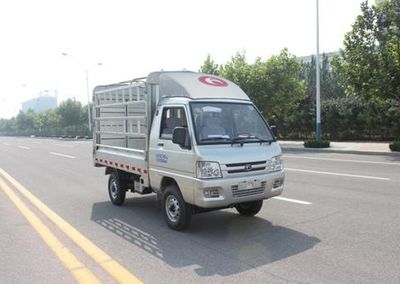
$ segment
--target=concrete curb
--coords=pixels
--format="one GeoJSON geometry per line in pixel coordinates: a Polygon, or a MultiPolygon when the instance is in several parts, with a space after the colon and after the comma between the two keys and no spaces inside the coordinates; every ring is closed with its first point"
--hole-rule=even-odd
{"type": "Polygon", "coordinates": [[[382,152],[376,151],[354,150],[343,150],[327,148],[303,148],[280,145],[283,152],[299,152],[320,153],[337,153],[350,154],[371,155],[380,155],[389,156],[400,157],[400,152],[382,152]]]}

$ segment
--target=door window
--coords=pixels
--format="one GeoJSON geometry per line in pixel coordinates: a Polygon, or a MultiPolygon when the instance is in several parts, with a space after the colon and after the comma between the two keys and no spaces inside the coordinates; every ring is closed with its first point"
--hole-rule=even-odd
{"type": "Polygon", "coordinates": [[[187,127],[187,121],[185,113],[184,108],[180,107],[165,107],[163,110],[160,132],[160,137],[161,139],[165,139],[172,140],[172,136],[173,132],[176,127],[187,127]]]}

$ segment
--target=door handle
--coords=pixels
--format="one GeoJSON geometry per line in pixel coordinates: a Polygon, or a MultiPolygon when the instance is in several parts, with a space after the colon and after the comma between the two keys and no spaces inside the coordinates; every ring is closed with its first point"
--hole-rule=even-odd
{"type": "Polygon", "coordinates": [[[164,143],[163,142],[159,142],[158,141],[157,146],[163,147],[164,145],[164,143]]]}

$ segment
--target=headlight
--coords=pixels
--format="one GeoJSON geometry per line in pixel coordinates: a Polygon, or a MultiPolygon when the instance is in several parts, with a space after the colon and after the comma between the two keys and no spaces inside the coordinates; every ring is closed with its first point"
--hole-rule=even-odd
{"type": "Polygon", "coordinates": [[[269,167],[268,172],[274,172],[283,170],[283,161],[281,160],[281,156],[275,156],[270,161],[270,163],[269,167]]]}
{"type": "Polygon", "coordinates": [[[197,164],[197,177],[200,178],[206,178],[204,179],[213,178],[222,178],[220,166],[218,162],[198,161],[197,164]]]}

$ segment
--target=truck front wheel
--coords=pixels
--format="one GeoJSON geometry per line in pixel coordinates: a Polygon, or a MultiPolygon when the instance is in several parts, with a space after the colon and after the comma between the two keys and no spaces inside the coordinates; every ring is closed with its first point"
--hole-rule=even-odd
{"type": "Polygon", "coordinates": [[[165,189],[162,196],[162,209],[164,217],[169,227],[174,230],[181,230],[185,229],[190,222],[192,213],[192,206],[186,203],[183,198],[177,186],[175,185],[168,185],[165,189]]]}
{"type": "Polygon", "coordinates": [[[108,183],[108,190],[110,199],[113,204],[118,206],[122,205],[125,199],[126,193],[125,189],[121,186],[117,172],[112,172],[110,175],[108,183]]]}
{"type": "Polygon", "coordinates": [[[238,211],[240,215],[247,216],[253,216],[257,214],[261,209],[262,208],[263,200],[259,200],[257,201],[242,203],[235,205],[236,210],[238,211]]]}

